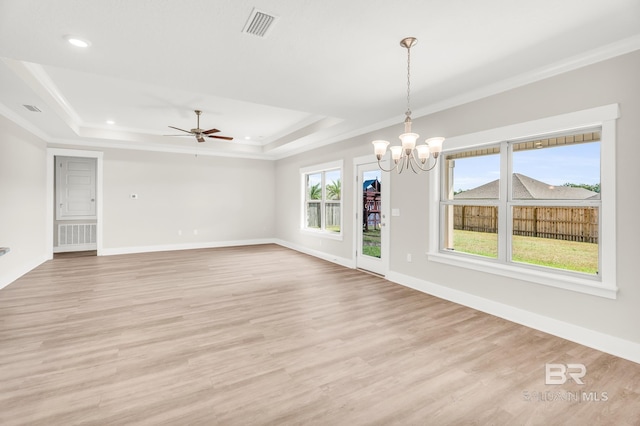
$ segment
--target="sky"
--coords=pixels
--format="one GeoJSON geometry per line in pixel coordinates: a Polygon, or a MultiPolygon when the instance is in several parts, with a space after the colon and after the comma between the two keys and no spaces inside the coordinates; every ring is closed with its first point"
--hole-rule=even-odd
{"type": "MultiPolygon", "coordinates": [[[[329,184],[333,183],[338,180],[340,180],[340,174],[341,174],[340,170],[333,170],[325,172],[325,184],[329,184]]],[[[310,186],[321,183],[322,173],[321,172],[313,174],[310,174],[308,180],[310,186]]]]}
{"type": "MultiPolygon", "coordinates": [[[[513,159],[513,172],[525,175],[551,185],[558,186],[568,183],[581,184],[595,184],[600,183],[600,143],[588,143],[584,144],[566,145],[557,147],[514,152],[513,159]]],[[[497,154],[455,160],[454,177],[454,190],[469,190],[495,180],[499,178],[499,155],[497,154]]]]}
{"type": "Polygon", "coordinates": [[[363,172],[363,177],[362,179],[364,183],[364,181],[378,179],[379,181],[383,180],[381,178],[381,171],[379,170],[374,170],[372,171],[367,171],[363,172]]]}

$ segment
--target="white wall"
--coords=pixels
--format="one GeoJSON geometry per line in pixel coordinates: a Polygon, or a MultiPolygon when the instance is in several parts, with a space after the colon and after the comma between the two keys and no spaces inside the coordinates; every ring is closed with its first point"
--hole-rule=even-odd
{"type": "Polygon", "coordinates": [[[46,198],[45,190],[46,178],[45,170],[46,143],[0,115],[0,247],[10,247],[10,253],[0,257],[0,289],[46,260],[45,224],[46,198]]]}
{"type": "MultiPolygon", "coordinates": [[[[621,116],[617,123],[617,234],[617,273],[619,292],[617,300],[607,299],[428,261],[425,255],[428,249],[428,222],[427,199],[428,175],[391,175],[391,208],[400,208],[401,216],[390,218],[390,269],[393,274],[416,282],[433,283],[445,291],[495,306],[503,306],[531,314],[528,319],[550,319],[555,326],[576,330],[587,329],[592,338],[601,334],[618,338],[615,342],[625,341],[640,344],[640,282],[637,278],[637,261],[639,236],[637,213],[640,209],[640,202],[637,196],[640,169],[637,165],[640,147],[640,50],[632,53],[415,120],[413,129],[424,134],[451,137],[615,103],[620,104],[621,116]],[[412,253],[413,262],[406,262],[406,253],[412,253]]],[[[276,174],[276,184],[279,189],[277,209],[277,237],[305,248],[323,251],[328,256],[354,257],[352,239],[320,245],[316,238],[305,236],[299,232],[300,215],[298,189],[298,168],[312,163],[344,159],[346,165],[351,165],[353,156],[371,154],[371,139],[395,140],[402,129],[401,118],[396,126],[279,161],[276,174]]],[[[352,233],[352,202],[345,204],[345,229],[352,233]]],[[[343,190],[347,201],[354,195],[353,181],[345,179],[343,190]]],[[[353,176],[349,168],[346,176],[353,176]]]]}
{"type": "Polygon", "coordinates": [[[275,211],[274,162],[184,154],[147,152],[128,150],[104,149],[103,247],[106,254],[179,248],[201,247],[253,242],[275,237],[274,217],[275,211]],[[130,198],[130,194],[137,194],[137,199],[130,198]]]}

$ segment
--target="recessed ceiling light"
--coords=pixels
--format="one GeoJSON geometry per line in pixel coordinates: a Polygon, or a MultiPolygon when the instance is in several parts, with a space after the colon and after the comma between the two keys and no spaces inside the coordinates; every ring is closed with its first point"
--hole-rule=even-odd
{"type": "Polygon", "coordinates": [[[65,38],[68,42],[74,46],[82,48],[86,48],[90,46],[90,42],[84,39],[80,38],[76,36],[67,35],[65,38]]]}
{"type": "Polygon", "coordinates": [[[115,121],[111,120],[107,120],[106,123],[110,125],[116,124],[115,123],[115,121]]]}
{"type": "Polygon", "coordinates": [[[249,136],[245,136],[245,140],[249,140],[252,138],[249,136]]]}

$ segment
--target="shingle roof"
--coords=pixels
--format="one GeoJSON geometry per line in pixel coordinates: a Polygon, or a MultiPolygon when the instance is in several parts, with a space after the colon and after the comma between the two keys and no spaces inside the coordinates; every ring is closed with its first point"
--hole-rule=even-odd
{"type": "MultiPolygon", "coordinates": [[[[600,194],[583,188],[570,187],[566,186],[553,186],[529,177],[518,173],[513,173],[513,199],[558,199],[573,200],[596,199],[600,199],[600,194]]],[[[455,195],[453,199],[495,199],[499,198],[499,179],[455,195]]]]}
{"type": "Polygon", "coordinates": [[[376,179],[371,179],[369,180],[365,180],[363,183],[363,189],[365,190],[369,188],[371,186],[378,180],[376,179]]]}

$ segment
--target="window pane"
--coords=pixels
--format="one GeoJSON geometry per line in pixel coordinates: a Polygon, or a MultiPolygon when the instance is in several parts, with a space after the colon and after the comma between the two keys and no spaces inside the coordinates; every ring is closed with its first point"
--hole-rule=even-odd
{"type": "Polygon", "coordinates": [[[319,229],[321,226],[321,212],[320,214],[321,204],[318,202],[307,202],[307,228],[315,228],[319,229]]]}
{"type": "Polygon", "coordinates": [[[593,274],[598,274],[598,260],[599,209],[595,207],[555,206],[513,206],[513,215],[512,261],[550,267],[572,271],[593,274]]]}
{"type": "Polygon", "coordinates": [[[326,213],[325,222],[325,230],[333,232],[340,232],[340,203],[333,203],[327,202],[325,206],[326,213]]]}
{"type": "Polygon", "coordinates": [[[321,173],[307,175],[306,184],[306,194],[307,200],[321,200],[322,196],[321,179],[321,173]]]}
{"type": "Polygon", "coordinates": [[[516,143],[513,146],[513,161],[512,196],[514,200],[527,199],[591,200],[600,199],[600,142],[583,142],[585,138],[590,140],[599,139],[599,132],[516,143]]]}
{"type": "Polygon", "coordinates": [[[363,195],[362,204],[362,233],[359,235],[361,239],[362,255],[378,258],[381,258],[381,192],[382,171],[378,169],[376,170],[368,170],[362,172],[363,195]]]}
{"type": "Polygon", "coordinates": [[[326,198],[328,200],[341,200],[341,181],[340,170],[334,170],[325,172],[326,198]]]}
{"type": "Polygon", "coordinates": [[[499,199],[499,194],[500,160],[499,147],[487,148],[446,155],[446,173],[444,179],[449,190],[442,199],[499,199]]]}
{"type": "Polygon", "coordinates": [[[444,248],[449,250],[488,257],[497,258],[498,254],[498,206],[451,205],[445,206],[445,225],[444,248]]]}

